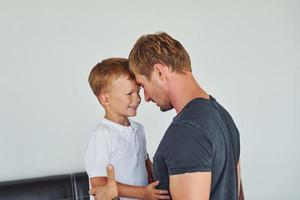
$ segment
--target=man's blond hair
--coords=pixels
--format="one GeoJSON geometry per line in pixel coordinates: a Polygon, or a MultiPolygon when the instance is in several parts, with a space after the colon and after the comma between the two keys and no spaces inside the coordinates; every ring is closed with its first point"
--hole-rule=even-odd
{"type": "Polygon", "coordinates": [[[192,71],[191,66],[191,62],[188,53],[180,43],[180,42],[174,39],[166,33],[160,31],[160,33],[144,35],[138,39],[130,53],[129,58],[129,65],[131,70],[136,74],[140,74],[145,76],[150,79],[154,64],[159,63],[164,64],[171,68],[173,72],[174,71],[179,73],[190,72],[192,71]]]}

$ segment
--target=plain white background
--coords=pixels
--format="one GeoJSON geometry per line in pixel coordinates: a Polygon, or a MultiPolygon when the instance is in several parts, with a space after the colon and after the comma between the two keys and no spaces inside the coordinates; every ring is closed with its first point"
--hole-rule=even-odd
{"type": "MultiPolygon", "coordinates": [[[[295,0],[252,1],[174,1],[168,0],[136,1],[40,1],[36,0],[18,1],[2,1],[0,3],[0,133],[0,181],[75,172],[84,170],[83,157],[89,134],[103,115],[103,111],[90,90],[87,80],[91,68],[98,62],[107,57],[127,57],[134,43],[142,34],[165,31],[181,42],[190,54],[194,73],[199,83],[223,105],[232,115],[240,131],[241,143],[242,176],[247,199],[299,199],[300,159],[298,144],[300,137],[300,95],[299,91],[300,59],[300,2],[295,0]]],[[[176,113],[173,111],[162,114],[154,104],[142,102],[136,120],[145,124],[148,150],[152,157],[165,130],[176,113]]]]}

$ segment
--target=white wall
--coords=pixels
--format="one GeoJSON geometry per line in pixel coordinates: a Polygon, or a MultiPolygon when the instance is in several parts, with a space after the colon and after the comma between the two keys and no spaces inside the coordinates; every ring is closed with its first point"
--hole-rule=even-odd
{"type": "MultiPolygon", "coordinates": [[[[244,186],[247,199],[300,199],[300,191],[297,185],[300,178],[300,153],[297,147],[300,137],[300,95],[299,91],[300,59],[300,2],[295,0],[252,1],[181,1],[175,2],[170,0],[156,1],[76,1],[15,1],[0,1],[0,135],[0,181],[72,172],[84,170],[83,159],[89,131],[94,128],[103,111],[99,106],[88,85],[87,78],[90,70],[96,63],[105,58],[115,56],[127,57],[130,50],[137,38],[143,34],[163,30],[175,37],[184,45],[190,54],[195,75],[204,88],[229,110],[240,130],[242,167],[244,186]]],[[[135,119],[143,123],[146,127],[149,151],[152,157],[165,129],[175,115],[174,111],[162,114],[155,105],[142,103],[138,115],[135,119]]]]}

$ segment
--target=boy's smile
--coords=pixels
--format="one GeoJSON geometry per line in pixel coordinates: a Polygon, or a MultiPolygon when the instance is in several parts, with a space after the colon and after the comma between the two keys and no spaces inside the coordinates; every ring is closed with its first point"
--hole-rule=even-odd
{"type": "Polygon", "coordinates": [[[127,76],[122,76],[113,82],[108,93],[108,102],[106,106],[105,104],[106,117],[107,117],[111,120],[121,124],[127,124],[128,122],[128,117],[135,116],[137,113],[137,109],[141,101],[140,94],[139,96],[140,87],[136,82],[135,80],[131,80],[126,77],[127,76]]]}

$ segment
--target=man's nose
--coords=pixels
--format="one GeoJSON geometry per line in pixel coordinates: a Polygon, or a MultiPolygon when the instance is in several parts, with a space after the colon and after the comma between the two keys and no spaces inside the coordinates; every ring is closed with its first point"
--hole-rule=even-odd
{"type": "Polygon", "coordinates": [[[148,102],[152,99],[150,97],[144,89],[144,98],[146,102],[148,102]]]}

